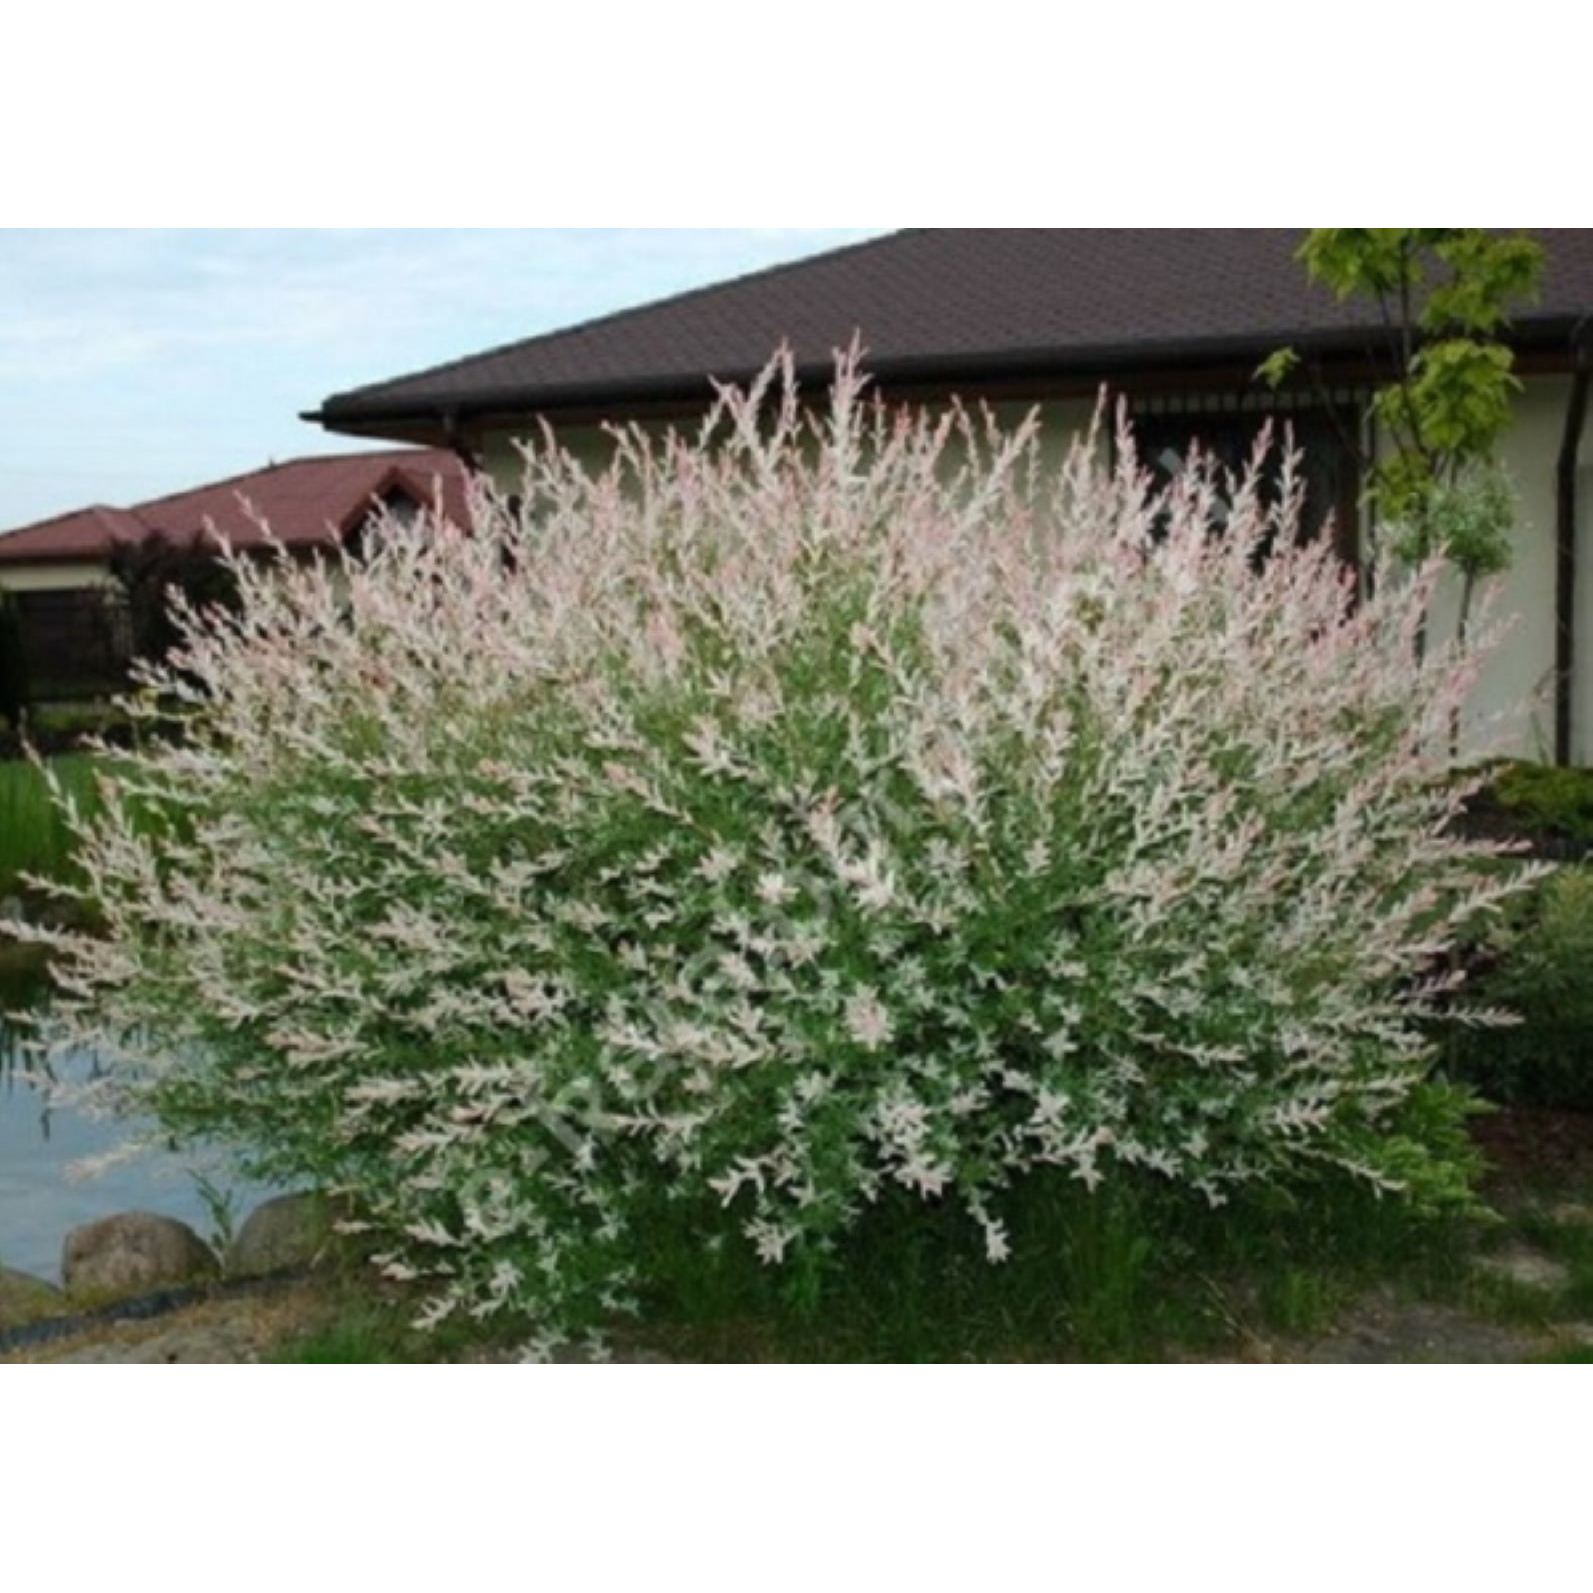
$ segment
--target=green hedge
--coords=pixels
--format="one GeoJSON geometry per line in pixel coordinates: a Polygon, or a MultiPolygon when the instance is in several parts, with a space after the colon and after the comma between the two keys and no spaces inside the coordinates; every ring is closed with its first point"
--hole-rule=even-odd
{"type": "Polygon", "coordinates": [[[1511,1028],[1464,1031],[1453,1043],[1454,1070],[1493,1101],[1593,1111],[1593,865],[1575,865],[1556,871],[1478,954],[1484,969],[1475,981],[1474,993],[1482,1002],[1511,1009],[1521,1021],[1511,1028]]]}
{"type": "Polygon", "coordinates": [[[1578,856],[1593,848],[1593,769],[1560,767],[1524,762],[1505,762],[1493,769],[1489,782],[1470,804],[1469,825],[1489,833],[1518,838],[1532,844],[1536,850],[1562,856],[1578,856]]]}

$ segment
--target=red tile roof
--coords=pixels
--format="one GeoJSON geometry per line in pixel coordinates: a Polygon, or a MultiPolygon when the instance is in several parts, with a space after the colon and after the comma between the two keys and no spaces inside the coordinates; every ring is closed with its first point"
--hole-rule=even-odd
{"type": "MultiPolygon", "coordinates": [[[[881,380],[944,382],[1020,374],[1087,377],[1217,358],[1252,360],[1286,343],[1353,350],[1367,341],[1367,310],[1311,284],[1294,254],[1303,235],[1299,229],[911,229],[515,343],[435,368],[332,396],[313,418],[332,428],[379,433],[384,423],[601,405],[620,415],[629,402],[707,397],[707,378],[740,379],[760,369],[779,343],[789,341],[804,372],[825,372],[835,351],[859,335],[881,380]]],[[[1521,342],[1563,340],[1567,328],[1593,311],[1593,230],[1534,229],[1546,245],[1547,271],[1541,301],[1515,320],[1521,342]]]]}
{"type": "Polygon", "coordinates": [[[298,459],[140,504],[129,510],[95,506],[0,535],[0,563],[103,560],[119,547],[158,533],[183,542],[216,530],[236,547],[259,547],[265,540],[260,521],[287,547],[331,546],[363,519],[377,499],[397,487],[428,508],[438,503],[452,518],[464,518],[466,473],[457,456],[445,449],[403,449],[298,459]]]}

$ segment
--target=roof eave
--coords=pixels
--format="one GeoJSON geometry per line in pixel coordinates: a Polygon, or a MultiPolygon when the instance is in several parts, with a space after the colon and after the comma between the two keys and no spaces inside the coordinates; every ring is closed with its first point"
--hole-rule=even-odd
{"type": "MultiPolygon", "coordinates": [[[[1279,346],[1292,346],[1320,358],[1357,361],[1370,373],[1380,360],[1376,330],[1357,328],[1283,332],[1265,337],[1217,337],[1085,347],[1042,348],[880,359],[866,363],[870,376],[880,389],[972,387],[1009,381],[1051,379],[1071,386],[1181,367],[1195,372],[1254,365],[1279,346]]],[[[488,388],[441,398],[363,397],[359,390],[333,396],[318,410],[303,412],[301,418],[346,435],[388,436],[392,427],[413,427],[429,439],[452,445],[463,425],[530,414],[554,416],[572,411],[623,410],[670,403],[707,403],[717,385],[746,383],[759,373],[756,367],[714,373],[684,373],[652,378],[488,388]]],[[[1567,315],[1521,322],[1510,339],[1519,350],[1540,352],[1566,348],[1581,318],[1567,315]]],[[[834,364],[810,361],[797,366],[799,381],[826,383],[834,364]]]]}

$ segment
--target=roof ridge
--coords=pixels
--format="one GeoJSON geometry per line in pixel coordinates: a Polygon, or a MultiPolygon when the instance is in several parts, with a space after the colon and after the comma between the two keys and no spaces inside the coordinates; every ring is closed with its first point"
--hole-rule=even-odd
{"type": "Polygon", "coordinates": [[[750,282],[783,275],[826,260],[869,250],[905,237],[934,230],[926,228],[903,228],[755,269],[658,298],[595,315],[581,321],[527,337],[518,338],[447,361],[410,372],[379,382],[336,392],[321,403],[322,410],[349,398],[374,396],[399,385],[440,374],[499,355],[575,335],[750,282]]]}
{"type": "Polygon", "coordinates": [[[142,512],[168,504],[175,500],[218,490],[290,467],[309,464],[334,463],[360,459],[397,461],[402,457],[447,452],[434,446],[418,446],[372,449],[356,449],[323,454],[312,454],[270,461],[266,465],[141,501],[126,511],[141,516],[142,512]]]}
{"type": "MultiPolygon", "coordinates": [[[[45,533],[70,521],[88,518],[115,521],[131,520],[148,532],[161,531],[153,518],[173,503],[233,487],[247,497],[247,483],[288,467],[367,460],[384,467],[374,490],[381,490],[397,472],[416,472],[422,468],[417,462],[429,458],[434,466],[441,465],[448,449],[425,445],[346,450],[330,453],[297,456],[129,505],[97,502],[62,511],[39,520],[0,529],[0,543],[17,536],[45,533]]],[[[425,473],[434,478],[441,472],[434,468],[425,473]]]]}
{"type": "Polygon", "coordinates": [[[136,510],[106,503],[92,503],[73,509],[59,512],[39,520],[16,526],[0,529],[0,538],[47,529],[65,521],[91,515],[126,515],[135,519],[142,519],[136,510]]]}

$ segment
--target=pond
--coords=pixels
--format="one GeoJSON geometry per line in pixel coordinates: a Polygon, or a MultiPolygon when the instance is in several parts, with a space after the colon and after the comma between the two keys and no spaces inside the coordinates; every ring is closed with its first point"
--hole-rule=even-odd
{"type": "MultiPolygon", "coordinates": [[[[174,1217],[190,1224],[207,1242],[216,1239],[217,1217],[187,1160],[175,1153],[141,1155],[87,1179],[70,1177],[69,1168],[81,1159],[103,1155],[121,1144],[138,1125],[97,1119],[49,1102],[36,1058],[21,1049],[22,1034],[3,1015],[44,1001],[45,981],[35,974],[0,979],[0,1264],[58,1282],[62,1241],[72,1227],[121,1211],[144,1210],[174,1217]]],[[[93,1078],[100,1062],[90,1051],[60,1050],[48,1057],[49,1071],[64,1084],[93,1078]]],[[[216,1193],[225,1201],[235,1224],[274,1191],[240,1181],[222,1182],[216,1193]]]]}

